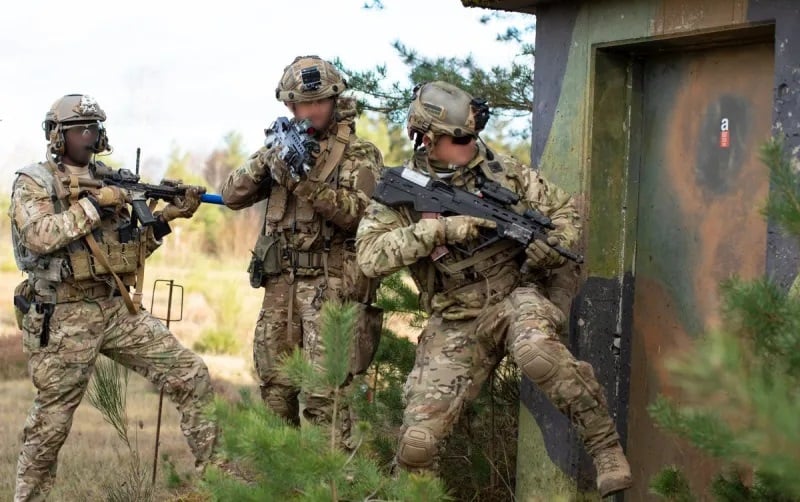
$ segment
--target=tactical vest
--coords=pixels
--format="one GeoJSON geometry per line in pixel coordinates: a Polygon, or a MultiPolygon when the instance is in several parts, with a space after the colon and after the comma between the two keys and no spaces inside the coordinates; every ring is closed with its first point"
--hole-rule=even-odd
{"type": "MultiPolygon", "coordinates": [[[[267,205],[265,219],[264,234],[278,237],[281,249],[281,269],[300,275],[312,276],[323,274],[326,264],[335,275],[341,274],[343,248],[348,237],[335,229],[332,223],[326,221],[314,210],[312,202],[296,196],[284,187],[276,185],[272,189],[267,205]]],[[[349,122],[338,122],[336,126],[336,133],[323,140],[322,148],[309,175],[309,179],[329,184],[337,189],[339,185],[339,174],[344,153],[351,139],[351,127],[349,122]]]]}
{"type": "MultiPolygon", "coordinates": [[[[447,319],[463,319],[477,316],[483,309],[504,299],[520,283],[520,269],[524,255],[524,248],[519,243],[509,240],[500,241],[470,254],[458,250],[453,246],[448,246],[448,253],[438,260],[421,260],[408,267],[421,293],[421,304],[428,313],[439,312],[447,319]]],[[[469,177],[454,184],[470,191],[475,191],[475,182],[478,174],[505,187],[520,195],[520,203],[510,208],[521,213],[526,209],[524,185],[517,177],[521,174],[498,159],[488,160],[482,155],[483,161],[471,168],[469,177]]],[[[427,166],[415,166],[413,159],[409,166],[435,176],[427,166]]],[[[411,219],[416,222],[423,216],[409,209],[411,219]]]]}
{"type": "MultiPolygon", "coordinates": [[[[90,234],[97,245],[97,253],[90,249],[87,237],[76,240],[66,246],[46,255],[39,255],[23,245],[17,225],[13,218],[11,224],[13,249],[18,268],[27,273],[37,295],[56,303],[104,296],[114,289],[115,273],[125,287],[135,285],[144,259],[144,238],[138,233],[128,242],[119,242],[119,229],[130,222],[128,215],[115,216],[102,219],[100,226],[90,234]]],[[[55,215],[66,211],[76,202],[77,193],[74,189],[71,197],[67,184],[70,177],[56,174],[50,163],[36,163],[19,170],[16,174],[29,176],[37,184],[45,189],[53,202],[55,215]]]]}

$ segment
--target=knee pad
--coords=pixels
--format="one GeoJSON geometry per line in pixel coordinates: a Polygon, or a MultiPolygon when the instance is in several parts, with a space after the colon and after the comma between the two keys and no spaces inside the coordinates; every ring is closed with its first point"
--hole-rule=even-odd
{"type": "Polygon", "coordinates": [[[558,365],[557,361],[546,349],[546,338],[542,337],[522,337],[515,342],[514,347],[514,357],[522,372],[535,383],[538,385],[545,383],[555,376],[558,371],[558,365]]]}
{"type": "Polygon", "coordinates": [[[411,426],[405,432],[401,438],[397,456],[399,462],[403,465],[414,468],[426,468],[433,464],[436,448],[436,440],[432,432],[429,428],[420,426],[411,426]]]}

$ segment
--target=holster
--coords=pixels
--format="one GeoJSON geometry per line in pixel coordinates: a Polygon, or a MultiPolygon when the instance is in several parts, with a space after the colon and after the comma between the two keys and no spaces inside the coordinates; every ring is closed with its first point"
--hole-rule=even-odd
{"type": "Polygon", "coordinates": [[[33,288],[28,280],[26,279],[16,286],[14,293],[14,308],[17,325],[20,330],[24,328],[22,323],[24,315],[27,314],[34,299],[34,293],[33,288]]]}
{"type": "Polygon", "coordinates": [[[55,304],[51,303],[36,303],[36,308],[38,313],[43,314],[42,330],[40,334],[40,347],[45,347],[49,344],[50,326],[50,321],[54,310],[55,304]]]}

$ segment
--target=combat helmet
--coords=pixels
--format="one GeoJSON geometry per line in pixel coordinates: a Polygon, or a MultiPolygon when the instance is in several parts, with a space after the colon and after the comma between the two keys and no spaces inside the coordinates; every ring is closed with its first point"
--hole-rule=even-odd
{"type": "Polygon", "coordinates": [[[55,101],[46,114],[43,126],[45,137],[48,141],[50,152],[56,155],[63,155],[65,146],[64,130],[76,125],[96,124],[100,127],[98,139],[93,148],[94,153],[98,153],[110,149],[107,135],[102,123],[106,120],[106,115],[95,99],[85,94],[68,94],[55,101]]]}
{"type": "Polygon", "coordinates": [[[417,146],[422,142],[422,136],[428,136],[433,142],[438,135],[446,135],[458,138],[475,138],[484,128],[491,112],[485,100],[473,97],[468,93],[454,85],[441,81],[428,82],[415,87],[412,102],[409,108],[407,118],[407,126],[409,137],[417,142],[417,146]]]}
{"type": "Polygon", "coordinates": [[[276,98],[285,103],[293,103],[311,101],[338,96],[346,90],[346,82],[339,71],[330,63],[315,55],[296,57],[292,63],[285,67],[283,75],[276,89],[276,98]]]}

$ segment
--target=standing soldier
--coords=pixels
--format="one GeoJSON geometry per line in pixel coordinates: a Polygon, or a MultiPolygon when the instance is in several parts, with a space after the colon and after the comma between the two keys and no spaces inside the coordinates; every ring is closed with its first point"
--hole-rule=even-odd
{"type": "MultiPolygon", "coordinates": [[[[230,175],[221,191],[225,204],[232,209],[242,209],[268,197],[264,224],[254,252],[258,258],[251,263],[251,285],[265,288],[263,304],[255,327],[254,358],[263,400],[272,411],[296,425],[303,421],[327,426],[332,420],[332,394],[320,392],[305,396],[277,369],[280,358],[300,346],[313,364],[318,364],[324,349],[320,340],[319,315],[322,301],[329,299],[358,301],[360,312],[351,366],[351,376],[366,370],[374,353],[381,324],[380,311],[369,307],[377,284],[362,275],[356,263],[354,245],[355,232],[372,195],[383,157],[373,144],[357,138],[355,133],[356,101],[340,96],[347,84],[334,66],[316,56],[296,57],[285,69],[276,91],[276,97],[290,109],[296,122],[310,120],[320,147],[309,161],[310,171],[299,178],[294,178],[282,156],[283,147],[273,136],[239,168],[230,175]]],[[[343,413],[338,440],[343,447],[349,447],[350,413],[343,413]]]]}
{"type": "Polygon", "coordinates": [[[564,264],[564,258],[550,246],[570,247],[578,241],[579,216],[569,195],[511,157],[495,154],[476,141],[489,116],[488,105],[446,82],[432,82],[417,88],[408,115],[408,132],[415,141],[415,154],[405,167],[472,192],[485,181],[493,181],[519,195],[520,201],[512,208],[519,213],[532,208],[551,218],[555,227],[544,242],[536,241],[525,248],[515,241],[502,240],[469,255],[459,250],[479,246],[481,228],[494,228],[494,222],[469,216],[439,217],[404,206],[390,208],[372,201],[358,230],[357,243],[358,262],[366,276],[379,277],[408,266],[420,290],[422,303],[431,316],[418,342],[415,365],[406,382],[404,423],[396,459],[399,466],[412,471],[435,470],[438,445],[450,432],[466,402],[475,398],[487,377],[508,352],[521,369],[576,426],[597,468],[597,486],[603,497],[631,486],[631,474],[603,394],[590,365],[575,359],[556,335],[566,318],[542,293],[540,284],[550,271],[564,264]]]}
{"type": "Polygon", "coordinates": [[[15,303],[23,335],[24,350],[29,354],[28,370],[38,392],[23,431],[23,443],[17,466],[15,501],[44,500],[55,482],[58,453],[69,433],[74,413],[86,390],[97,356],[101,353],[136,371],[164,390],[181,413],[181,428],[200,467],[207,464],[216,438],[216,425],[203,415],[203,409],[213,398],[208,371],[202,359],[182,346],[163,324],[139,306],[145,257],[158,247],[162,237],[170,232],[169,220],[191,217],[200,203],[198,189],[192,189],[156,214],[157,221],[151,230],[131,233],[123,230],[131,222],[126,191],[112,186],[88,190],[80,188],[79,179],[94,179],[107,167],[93,160],[93,155],[110,149],[103,124],[107,115],[89,95],[70,94],[56,101],[46,115],[44,129],[49,143],[47,161],[20,169],[14,182],[10,211],[13,245],[18,267],[29,276],[15,291],[15,303]],[[138,289],[132,298],[128,288],[138,289]]]}

